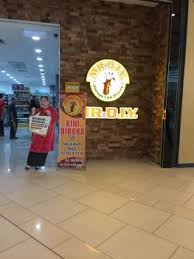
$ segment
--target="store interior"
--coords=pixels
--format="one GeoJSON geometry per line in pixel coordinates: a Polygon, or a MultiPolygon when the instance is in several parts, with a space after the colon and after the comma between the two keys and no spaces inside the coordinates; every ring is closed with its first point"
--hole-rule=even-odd
{"type": "Polygon", "coordinates": [[[12,97],[15,97],[18,116],[18,130],[28,131],[28,125],[29,117],[30,109],[29,111],[30,101],[34,95],[38,103],[40,96],[49,96],[50,104],[57,107],[58,103],[59,81],[59,45],[60,33],[58,25],[48,25],[37,23],[33,23],[10,21],[6,21],[0,20],[0,27],[0,93],[4,94],[4,99],[6,103],[6,113],[4,119],[5,126],[8,126],[8,118],[7,109],[12,97]]]}

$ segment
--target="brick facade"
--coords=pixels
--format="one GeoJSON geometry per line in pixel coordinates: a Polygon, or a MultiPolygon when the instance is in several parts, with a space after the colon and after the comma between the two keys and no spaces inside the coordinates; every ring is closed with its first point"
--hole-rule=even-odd
{"type": "Polygon", "coordinates": [[[122,63],[128,71],[130,77],[131,83],[127,88],[123,96],[111,105],[118,107],[122,106],[139,107],[139,118],[137,121],[93,120],[87,120],[87,158],[107,158],[140,157],[148,154],[158,162],[160,150],[162,118],[162,114],[164,98],[165,77],[165,73],[168,38],[168,25],[167,6],[163,7],[159,6],[153,8],[115,3],[105,2],[98,0],[83,1],[71,0],[64,1],[60,0],[47,1],[45,0],[0,0],[0,18],[18,19],[32,21],[37,21],[51,23],[59,23],[61,27],[61,81],[62,85],[66,81],[76,81],[81,82],[83,90],[88,92],[88,105],[93,106],[105,106],[105,104],[96,99],[92,94],[90,90],[89,85],[85,83],[85,78],[88,70],[92,64],[101,59],[108,58],[114,59],[122,63]]]}

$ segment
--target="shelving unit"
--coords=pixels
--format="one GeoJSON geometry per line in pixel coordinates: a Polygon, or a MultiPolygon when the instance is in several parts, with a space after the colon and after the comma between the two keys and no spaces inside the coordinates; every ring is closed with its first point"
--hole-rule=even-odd
{"type": "Polygon", "coordinates": [[[21,86],[17,87],[16,85],[13,90],[14,94],[14,96],[16,99],[16,104],[18,116],[18,127],[28,127],[29,119],[29,108],[30,92],[28,88],[25,88],[21,86]]]}
{"type": "Polygon", "coordinates": [[[5,103],[5,108],[7,111],[8,107],[9,96],[6,94],[5,93],[3,98],[5,103]]]}

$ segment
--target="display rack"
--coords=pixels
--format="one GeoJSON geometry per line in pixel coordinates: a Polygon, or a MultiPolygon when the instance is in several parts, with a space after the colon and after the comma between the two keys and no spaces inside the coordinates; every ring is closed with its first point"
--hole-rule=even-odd
{"type": "Polygon", "coordinates": [[[28,127],[29,123],[29,108],[30,92],[28,88],[25,88],[20,85],[17,88],[16,85],[13,89],[15,100],[16,98],[16,103],[18,118],[18,127],[28,127]]]}
{"type": "Polygon", "coordinates": [[[5,108],[7,111],[8,107],[9,97],[7,94],[4,94],[3,97],[5,104],[5,108]]]}

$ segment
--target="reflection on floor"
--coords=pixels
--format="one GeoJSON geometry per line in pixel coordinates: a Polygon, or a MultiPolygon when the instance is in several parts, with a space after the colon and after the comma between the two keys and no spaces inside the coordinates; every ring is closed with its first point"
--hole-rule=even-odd
{"type": "Polygon", "coordinates": [[[6,137],[0,140],[0,162],[1,166],[0,173],[0,259],[53,259],[57,258],[78,259],[176,259],[194,259],[194,169],[162,169],[148,161],[121,160],[117,161],[90,161],[86,171],[55,171],[56,153],[51,154],[48,160],[48,167],[47,171],[26,173],[23,168],[26,160],[30,138],[28,133],[18,132],[19,139],[11,141],[6,137]]]}

